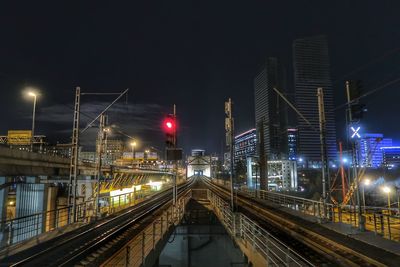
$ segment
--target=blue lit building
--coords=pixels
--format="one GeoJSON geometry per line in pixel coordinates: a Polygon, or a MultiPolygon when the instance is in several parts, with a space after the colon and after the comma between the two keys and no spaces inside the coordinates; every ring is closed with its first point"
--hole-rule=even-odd
{"type": "Polygon", "coordinates": [[[288,149],[288,159],[291,160],[297,160],[297,142],[298,132],[296,128],[289,128],[287,129],[287,133],[288,141],[287,139],[288,149]]]}
{"type": "Polygon", "coordinates": [[[384,162],[382,150],[382,147],[392,147],[392,139],[383,137],[383,134],[375,134],[367,133],[362,136],[359,142],[358,153],[359,165],[367,167],[376,168],[381,167],[384,162]]]}
{"type": "Polygon", "coordinates": [[[256,129],[254,128],[235,136],[234,143],[234,145],[235,163],[239,161],[245,161],[249,157],[254,157],[256,154],[257,138],[256,129]]]}
{"type": "Polygon", "coordinates": [[[383,156],[383,165],[389,168],[394,168],[400,166],[400,146],[389,146],[387,147],[381,147],[381,149],[383,156]]]}

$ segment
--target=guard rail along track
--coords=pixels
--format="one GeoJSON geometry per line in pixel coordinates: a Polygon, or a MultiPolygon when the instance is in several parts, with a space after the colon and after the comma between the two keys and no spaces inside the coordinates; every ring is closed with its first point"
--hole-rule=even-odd
{"type": "MultiPolygon", "coordinates": [[[[304,227],[293,222],[282,214],[278,214],[270,208],[263,205],[256,201],[250,196],[240,193],[236,193],[236,204],[245,211],[257,217],[262,221],[266,221],[268,225],[287,233],[294,239],[302,243],[307,250],[312,250],[318,253],[323,257],[327,257],[332,263],[327,265],[336,266],[397,266],[392,264],[378,261],[366,255],[360,253],[342,244],[338,243],[304,227]]],[[[214,184],[208,179],[202,178],[203,182],[216,194],[225,199],[229,199],[230,195],[230,191],[226,188],[222,186],[214,184]]],[[[299,253],[303,253],[303,251],[296,251],[299,253]]]]}

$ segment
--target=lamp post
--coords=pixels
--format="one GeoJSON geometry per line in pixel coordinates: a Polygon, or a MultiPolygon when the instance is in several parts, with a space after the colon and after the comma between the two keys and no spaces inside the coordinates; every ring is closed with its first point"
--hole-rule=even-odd
{"type": "Polygon", "coordinates": [[[391,215],[391,209],[390,211],[391,206],[390,199],[390,194],[391,190],[390,187],[386,186],[385,185],[382,189],[384,193],[386,193],[388,197],[388,207],[389,215],[391,215]]]}
{"type": "Polygon", "coordinates": [[[131,144],[132,150],[132,169],[134,168],[135,156],[135,151],[136,143],[134,140],[131,144]]]}
{"type": "Polygon", "coordinates": [[[364,180],[363,183],[362,193],[363,201],[364,210],[364,214],[366,214],[366,206],[365,191],[365,187],[370,185],[370,181],[371,182],[368,178],[364,180]]]}
{"type": "Polygon", "coordinates": [[[37,94],[31,91],[29,93],[28,91],[28,96],[29,96],[33,97],[34,101],[33,102],[32,123],[31,140],[31,152],[33,152],[34,135],[35,127],[35,116],[36,110],[37,94]]]}

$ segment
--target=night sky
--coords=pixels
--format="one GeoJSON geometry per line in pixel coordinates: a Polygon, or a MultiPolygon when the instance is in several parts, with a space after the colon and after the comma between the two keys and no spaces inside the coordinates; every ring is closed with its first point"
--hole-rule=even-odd
{"type": "MultiPolygon", "coordinates": [[[[400,77],[400,1],[331,1],[329,5],[324,1],[232,1],[213,0],[187,1],[167,1],[109,1],[106,5],[95,1],[25,1],[3,1],[0,7],[0,106],[1,112],[0,135],[6,135],[8,129],[30,129],[32,101],[23,96],[23,87],[34,86],[40,89],[41,95],[38,101],[37,133],[47,135],[50,141],[70,142],[73,115],[72,110],[75,86],[80,86],[83,92],[119,92],[130,87],[129,97],[110,110],[110,123],[115,125],[114,133],[121,132],[138,138],[143,147],[154,146],[161,148],[164,140],[160,125],[164,114],[172,111],[172,105],[176,103],[180,124],[179,142],[187,151],[192,148],[204,148],[211,152],[220,152],[224,133],[224,101],[229,97],[233,98],[237,133],[254,126],[254,109],[253,78],[267,56],[277,56],[285,63],[288,73],[288,89],[293,91],[292,56],[292,43],[294,39],[320,34],[328,35],[330,49],[332,76],[334,84],[336,107],[344,103],[344,79],[362,79],[366,91],[372,90],[400,77]]],[[[369,111],[362,123],[369,132],[383,132],[385,136],[400,139],[399,131],[400,123],[398,108],[400,97],[400,81],[364,99],[369,111]]],[[[94,97],[85,95],[82,99],[82,127],[116,96],[94,97]]],[[[344,109],[336,111],[339,138],[343,133],[344,109]]],[[[94,128],[82,135],[84,145],[94,144],[94,128]]]]}

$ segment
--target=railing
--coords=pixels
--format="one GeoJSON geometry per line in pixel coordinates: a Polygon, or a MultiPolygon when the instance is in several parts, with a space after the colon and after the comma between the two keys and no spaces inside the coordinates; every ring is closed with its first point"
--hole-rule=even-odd
{"type": "Polygon", "coordinates": [[[179,199],[175,207],[171,205],[168,209],[163,212],[162,215],[157,218],[151,223],[132,240],[116,253],[101,266],[146,266],[146,259],[149,254],[156,249],[157,243],[164,238],[168,238],[167,234],[171,226],[179,224],[185,212],[185,207],[191,196],[191,190],[186,195],[179,199]]]}
{"type": "MultiPolygon", "coordinates": [[[[34,214],[22,217],[12,219],[0,222],[0,249],[40,235],[40,234],[53,231],[64,227],[68,225],[72,216],[73,212],[71,205],[54,210],[34,214]]],[[[104,217],[134,205],[144,200],[146,197],[155,193],[154,191],[146,190],[139,190],[132,193],[128,193],[114,196],[105,196],[99,198],[99,216],[104,217]]],[[[95,200],[92,200],[77,204],[76,211],[76,223],[85,224],[94,219],[95,213],[94,207],[96,206],[95,200]]],[[[171,188],[167,187],[164,190],[171,188]]]]}
{"type": "Polygon", "coordinates": [[[245,245],[251,247],[253,250],[258,252],[266,261],[268,266],[314,266],[313,264],[299,254],[294,251],[256,223],[246,216],[240,213],[233,213],[230,208],[229,204],[216,195],[212,191],[208,190],[208,197],[212,206],[214,209],[215,213],[228,232],[234,237],[245,245]]]}
{"type": "MultiPolygon", "coordinates": [[[[359,213],[357,207],[348,205],[343,207],[339,205],[334,205],[329,203],[325,204],[321,201],[317,201],[270,191],[250,189],[243,187],[239,189],[239,191],[251,197],[280,205],[311,216],[317,217],[320,221],[329,222],[339,222],[349,224],[356,227],[359,227],[359,213]]],[[[367,207],[362,213],[365,223],[366,230],[371,231],[388,239],[396,241],[400,241],[400,213],[396,216],[388,214],[389,210],[380,208],[371,208],[367,207]]],[[[222,185],[229,184],[229,181],[223,182],[213,179],[214,182],[222,185]]],[[[393,209],[389,211],[394,215],[394,209],[393,209]]]]}

